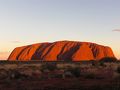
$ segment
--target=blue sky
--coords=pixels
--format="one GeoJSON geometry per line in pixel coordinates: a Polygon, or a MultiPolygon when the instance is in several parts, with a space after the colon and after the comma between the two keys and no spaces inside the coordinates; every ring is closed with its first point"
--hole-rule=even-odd
{"type": "Polygon", "coordinates": [[[34,43],[45,42],[50,42],[62,40],[66,40],[85,41],[92,42],[104,45],[110,46],[113,50],[116,56],[116,57],[120,58],[120,44],[119,40],[120,36],[120,32],[118,31],[112,31],[116,29],[120,30],[120,0],[0,0],[0,42],[1,40],[0,49],[0,59],[6,59],[11,51],[15,48],[15,47],[34,43]]]}

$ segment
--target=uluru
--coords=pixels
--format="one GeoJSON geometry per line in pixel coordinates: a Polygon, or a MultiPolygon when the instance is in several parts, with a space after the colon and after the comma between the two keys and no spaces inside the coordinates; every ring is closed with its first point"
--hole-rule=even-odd
{"type": "Polygon", "coordinates": [[[88,42],[71,41],[56,41],[58,42],[48,43],[49,42],[45,43],[39,43],[25,46],[17,47],[14,49],[8,58],[9,61],[27,61],[32,60],[49,61],[82,61],[87,60],[85,61],[92,60],[99,60],[106,57],[114,57],[114,54],[111,48],[110,47],[97,44],[88,42]]]}

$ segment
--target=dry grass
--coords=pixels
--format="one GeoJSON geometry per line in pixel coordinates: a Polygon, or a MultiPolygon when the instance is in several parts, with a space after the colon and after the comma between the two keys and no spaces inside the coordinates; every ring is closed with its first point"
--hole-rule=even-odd
{"type": "MultiPolygon", "coordinates": [[[[88,90],[89,87],[89,90],[119,90],[120,88],[120,73],[118,72],[118,68],[120,65],[119,63],[106,63],[102,64],[102,65],[98,63],[95,65],[94,65],[91,63],[59,63],[53,64],[49,63],[45,64],[44,63],[34,64],[30,63],[32,64],[4,64],[0,65],[0,90],[4,88],[7,90],[29,90],[40,90],[40,88],[52,88],[52,90],[56,89],[57,88],[65,87],[67,89],[74,88],[72,87],[77,88],[74,90],[88,90]]],[[[75,89],[70,89],[73,90],[75,89]]]]}

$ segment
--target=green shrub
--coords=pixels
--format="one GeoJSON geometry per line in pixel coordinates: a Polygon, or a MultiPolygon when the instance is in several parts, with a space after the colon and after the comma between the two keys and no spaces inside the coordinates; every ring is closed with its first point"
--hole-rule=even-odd
{"type": "Polygon", "coordinates": [[[99,65],[103,67],[107,67],[106,66],[104,63],[105,62],[99,62],[99,65]]]}

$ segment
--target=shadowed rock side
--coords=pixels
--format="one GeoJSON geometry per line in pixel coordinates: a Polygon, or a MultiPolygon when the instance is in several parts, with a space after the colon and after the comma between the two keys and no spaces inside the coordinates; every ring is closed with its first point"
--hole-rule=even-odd
{"type": "Polygon", "coordinates": [[[114,57],[113,51],[112,51],[110,47],[100,45],[92,43],[84,42],[67,41],[57,41],[59,42],[49,43],[42,43],[36,44],[20,47],[15,48],[11,54],[8,59],[10,61],[20,60],[21,61],[35,60],[48,61],[62,61],[60,60],[69,61],[73,61],[90,60],[98,60],[105,57],[114,57]]]}

